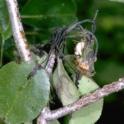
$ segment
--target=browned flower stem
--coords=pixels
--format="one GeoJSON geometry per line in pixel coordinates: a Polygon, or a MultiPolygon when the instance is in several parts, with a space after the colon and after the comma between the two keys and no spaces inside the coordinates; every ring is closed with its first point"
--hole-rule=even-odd
{"type": "Polygon", "coordinates": [[[46,108],[43,110],[39,118],[38,117],[38,121],[37,124],[43,124],[41,120],[40,119],[44,118],[44,120],[52,120],[57,119],[61,117],[71,113],[80,109],[81,108],[86,106],[97,101],[106,96],[107,96],[112,93],[117,92],[123,89],[124,89],[124,78],[122,78],[117,81],[110,84],[106,85],[102,88],[100,88],[92,93],[87,94],[89,95],[84,96],[77,101],[72,104],[70,104],[61,108],[60,108],[56,110],[51,111],[46,108]]]}
{"type": "Polygon", "coordinates": [[[28,47],[27,40],[25,36],[25,35],[21,21],[19,12],[18,5],[16,0],[6,0],[6,2],[10,18],[12,30],[16,45],[17,48],[20,56],[21,56],[22,60],[27,61],[31,60],[31,56],[30,51],[28,47]]]}

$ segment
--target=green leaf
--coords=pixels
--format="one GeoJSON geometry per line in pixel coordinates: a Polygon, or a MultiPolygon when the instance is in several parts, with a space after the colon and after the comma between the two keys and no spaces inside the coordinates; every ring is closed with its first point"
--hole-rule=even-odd
{"type": "MultiPolygon", "coordinates": [[[[71,118],[68,123],[69,124],[92,124],[96,122],[99,118],[101,114],[103,106],[103,100],[104,99],[100,100],[83,108],[78,111],[74,112],[71,116],[71,118]]],[[[80,91],[82,95],[84,95],[95,90],[99,87],[93,80],[85,76],[82,76],[81,80],[79,80],[79,86],[78,84],[79,90],[80,91]]]]}
{"type": "Polygon", "coordinates": [[[1,34],[3,39],[5,40],[9,38],[11,35],[10,21],[9,20],[8,11],[6,5],[5,0],[0,0],[0,34],[1,34]]]}
{"type": "Polygon", "coordinates": [[[123,70],[124,66],[123,63],[115,61],[114,62],[114,58],[113,60],[107,59],[109,60],[105,59],[107,60],[100,60],[98,61],[96,66],[97,70],[96,76],[98,81],[100,84],[101,85],[106,85],[106,82],[112,82],[116,80],[118,80],[119,77],[123,77],[124,72],[124,68],[123,70]]]}
{"type": "Polygon", "coordinates": [[[80,91],[82,95],[84,95],[97,89],[98,88],[100,87],[92,80],[92,79],[85,76],[82,76],[81,80],[79,80],[79,86],[78,84],[79,90],[80,91]]]}
{"type": "Polygon", "coordinates": [[[124,2],[124,0],[111,0],[109,1],[118,2],[124,2]]]}
{"type": "Polygon", "coordinates": [[[32,57],[34,61],[36,61],[37,64],[41,64],[43,68],[44,67],[46,66],[48,54],[44,51],[43,50],[42,56],[37,55],[36,53],[32,53],[32,57]]]}
{"type": "Polygon", "coordinates": [[[3,120],[1,118],[0,120],[0,124],[5,124],[3,120]]]}
{"type": "Polygon", "coordinates": [[[103,100],[99,100],[99,101],[87,106],[87,107],[84,108],[79,110],[79,111],[73,113],[71,117],[71,119],[70,119],[68,124],[77,124],[75,123],[80,124],[93,124],[98,120],[101,115],[102,110],[103,106],[103,100]]]}
{"type": "Polygon", "coordinates": [[[52,120],[54,121],[49,121],[48,124],[60,124],[58,120],[52,120]]]}
{"type": "Polygon", "coordinates": [[[77,88],[68,75],[65,69],[64,68],[62,61],[62,60],[59,59],[58,62],[57,68],[56,68],[54,73],[53,74],[53,84],[56,90],[56,92],[61,101],[63,105],[67,105],[71,103],[72,103],[78,99],[80,95],[77,88]]]}
{"type": "Polygon", "coordinates": [[[0,0],[0,66],[2,66],[2,62],[3,56],[4,46],[5,40],[9,38],[11,35],[11,31],[9,19],[8,12],[6,6],[5,0],[0,0]]]}
{"type": "Polygon", "coordinates": [[[27,2],[23,8],[21,13],[22,15],[23,21],[24,23],[33,27],[35,32],[37,28],[39,32],[42,37],[42,40],[45,36],[45,39],[48,38],[48,37],[55,28],[58,27],[65,25],[70,24],[70,22],[75,22],[73,21],[77,20],[76,13],[76,8],[75,4],[73,0],[48,0],[50,1],[42,0],[31,0],[27,2]]]}
{"type": "Polygon", "coordinates": [[[41,28],[41,25],[45,24],[45,26],[50,27],[56,25],[56,26],[60,26],[60,24],[66,24],[71,22],[68,20],[72,20],[75,19],[76,10],[74,1],[70,0],[48,0],[50,1],[42,0],[31,0],[27,2],[23,8],[22,13],[22,18],[24,14],[25,15],[31,16],[38,15],[39,15],[39,19],[25,19],[25,22],[27,22],[27,24],[30,24],[36,27],[36,26],[38,27],[40,26],[41,28]],[[45,21],[47,21],[50,23],[45,23],[45,21]],[[38,3],[43,3],[41,4],[38,3]],[[56,23],[58,22],[59,24],[56,23]]]}
{"type": "Polygon", "coordinates": [[[31,122],[26,122],[23,124],[33,124],[32,120],[31,122]]]}
{"type": "Polygon", "coordinates": [[[76,72],[77,69],[75,63],[75,56],[73,55],[68,55],[64,56],[64,65],[66,69],[69,74],[70,76],[71,74],[71,77],[75,83],[76,78],[76,74],[77,70],[76,72]]]}
{"type": "Polygon", "coordinates": [[[49,79],[46,73],[43,69],[38,71],[36,75],[29,80],[27,80],[27,77],[28,75],[32,70],[34,66],[34,64],[23,63],[21,64],[17,64],[14,62],[12,62],[4,66],[0,69],[0,118],[2,118],[6,123],[11,124],[18,124],[30,121],[37,117],[40,112],[44,106],[48,103],[49,98],[49,94],[50,86],[49,79]]]}

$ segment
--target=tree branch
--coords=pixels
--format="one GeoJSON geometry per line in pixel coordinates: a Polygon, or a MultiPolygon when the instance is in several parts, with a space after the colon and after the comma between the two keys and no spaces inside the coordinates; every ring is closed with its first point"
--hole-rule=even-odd
{"type": "Polygon", "coordinates": [[[70,104],[61,108],[60,108],[56,110],[51,111],[46,108],[42,111],[41,115],[39,116],[37,124],[42,124],[40,120],[41,119],[43,118],[47,120],[47,121],[50,120],[58,119],[59,118],[66,115],[78,110],[81,108],[86,106],[97,101],[106,96],[107,96],[112,93],[117,92],[123,89],[124,89],[124,78],[122,78],[117,81],[110,84],[106,85],[102,88],[100,88],[92,93],[90,93],[82,97],[77,101],[72,104],[70,104]]]}
{"type": "Polygon", "coordinates": [[[16,0],[6,0],[6,2],[10,18],[12,29],[13,35],[15,40],[14,40],[16,44],[16,46],[20,55],[22,59],[22,60],[27,61],[31,60],[31,56],[30,51],[28,47],[27,40],[25,36],[25,35],[21,21],[19,12],[18,5],[16,0]]]}

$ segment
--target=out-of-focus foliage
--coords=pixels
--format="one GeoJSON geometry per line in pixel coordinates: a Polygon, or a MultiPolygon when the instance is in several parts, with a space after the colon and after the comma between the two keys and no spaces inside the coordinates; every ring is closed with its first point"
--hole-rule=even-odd
{"type": "Polygon", "coordinates": [[[0,3],[0,66],[2,66],[3,61],[2,63],[3,59],[2,61],[3,57],[4,45],[6,39],[8,39],[11,35],[10,24],[8,15],[8,11],[6,7],[5,0],[1,0],[0,3]]]}
{"type": "MultiPolygon", "coordinates": [[[[59,98],[61,101],[63,105],[67,105],[72,103],[79,99],[79,98],[81,95],[85,95],[97,89],[98,87],[98,86],[94,81],[89,78],[83,75],[79,81],[78,89],[74,84],[74,83],[70,78],[67,73],[63,65],[62,60],[58,60],[57,68],[56,68],[54,73],[53,76],[53,84],[55,88],[59,98]]],[[[103,100],[100,100],[96,102],[95,103],[88,106],[79,110],[79,111],[72,113],[70,119],[69,117],[65,117],[64,121],[65,123],[63,124],[77,124],[75,123],[81,124],[83,123],[88,124],[95,123],[99,118],[101,114],[103,106],[103,100]]]]}
{"type": "Polygon", "coordinates": [[[14,62],[10,62],[12,63],[7,64],[0,69],[0,113],[0,118],[4,120],[6,123],[7,124],[17,124],[23,123],[29,121],[31,121],[38,116],[41,110],[42,109],[47,105],[49,98],[50,85],[48,76],[44,70],[42,68],[40,71],[39,70],[35,76],[28,80],[27,79],[28,74],[31,72],[34,66],[34,63],[31,64],[27,63],[17,64],[14,62]]]}
{"type": "Polygon", "coordinates": [[[63,105],[67,105],[70,104],[79,99],[80,95],[79,90],[78,92],[77,88],[72,80],[71,80],[66,71],[64,68],[62,61],[63,60],[58,60],[58,62],[57,66],[53,75],[53,84],[55,88],[59,98],[60,98],[61,101],[63,105]]]}
{"type": "MultiPolygon", "coordinates": [[[[96,102],[93,104],[89,105],[84,108],[83,108],[76,112],[72,113],[71,118],[69,121],[69,124],[77,124],[75,123],[81,124],[83,123],[88,124],[95,123],[99,118],[102,112],[103,104],[103,100],[103,99],[96,102]]],[[[80,93],[82,94],[80,95],[85,95],[95,90],[99,87],[93,80],[85,76],[82,76],[80,80],[79,81],[79,85],[78,85],[80,93]]]]}
{"type": "Polygon", "coordinates": [[[69,22],[73,22],[77,19],[76,15],[76,11],[75,2],[72,0],[58,0],[60,1],[54,0],[49,0],[49,2],[45,0],[30,0],[24,5],[21,12],[23,20],[23,22],[32,28],[33,29],[29,31],[31,32],[32,31],[38,33],[37,38],[42,41],[44,40],[48,40],[50,35],[55,29],[55,28],[69,24],[71,23],[69,22]],[[26,17],[27,15],[27,19],[26,17]],[[34,15],[34,19],[33,17],[34,15]]]}
{"type": "Polygon", "coordinates": [[[124,0],[111,0],[109,1],[120,2],[124,2],[124,0]]]}
{"type": "Polygon", "coordinates": [[[0,33],[3,39],[5,40],[10,37],[11,33],[10,28],[10,24],[8,14],[8,9],[7,11],[5,0],[1,0],[0,3],[0,33]]]}
{"type": "Polygon", "coordinates": [[[60,124],[59,121],[55,120],[51,121],[49,121],[48,124],[60,124]]]}

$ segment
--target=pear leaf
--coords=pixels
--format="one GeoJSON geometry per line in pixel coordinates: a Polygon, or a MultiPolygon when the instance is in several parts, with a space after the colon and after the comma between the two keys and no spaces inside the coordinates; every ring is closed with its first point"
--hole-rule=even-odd
{"type": "Polygon", "coordinates": [[[14,62],[9,62],[11,63],[7,64],[0,69],[0,118],[6,122],[4,123],[11,124],[18,124],[31,121],[38,116],[38,115],[43,108],[48,103],[49,97],[50,85],[48,76],[44,69],[38,70],[36,74],[30,79],[28,81],[27,77],[28,75],[32,70],[34,66],[34,64],[32,63],[24,63],[18,64],[14,62]]]}
{"type": "Polygon", "coordinates": [[[56,92],[63,105],[67,105],[74,102],[75,101],[79,98],[80,94],[77,88],[71,79],[68,75],[65,69],[64,68],[61,58],[60,60],[59,58],[57,68],[55,70],[53,76],[53,83],[54,87],[56,90],[56,92]]]}
{"type": "MultiPolygon", "coordinates": [[[[103,106],[103,99],[100,100],[87,106],[82,108],[78,111],[74,112],[71,116],[71,119],[69,119],[68,124],[77,124],[75,123],[82,124],[93,124],[98,120],[101,115],[103,106]]],[[[80,93],[83,95],[87,95],[86,94],[91,92],[97,89],[98,88],[100,87],[91,79],[85,76],[81,76],[83,77],[79,80],[79,85],[78,85],[80,93]]]]}
{"type": "Polygon", "coordinates": [[[7,9],[5,0],[0,0],[0,33],[2,36],[3,40],[4,40],[8,39],[11,35],[10,20],[9,22],[8,10],[7,9]]]}
{"type": "Polygon", "coordinates": [[[48,124],[60,124],[58,120],[51,120],[53,121],[48,121],[48,124]]]}
{"type": "Polygon", "coordinates": [[[35,32],[37,28],[37,32],[43,35],[37,36],[43,41],[48,39],[48,38],[54,30],[55,29],[62,26],[69,25],[71,21],[72,22],[77,21],[76,10],[76,2],[75,4],[74,0],[47,0],[49,1],[43,0],[29,0],[31,1],[27,1],[27,2],[23,7],[21,13],[22,17],[22,21],[26,24],[32,27],[35,32]],[[40,4],[41,3],[43,4],[40,4]]]}
{"type": "Polygon", "coordinates": [[[115,2],[120,2],[124,3],[124,0],[109,0],[115,2]]]}

